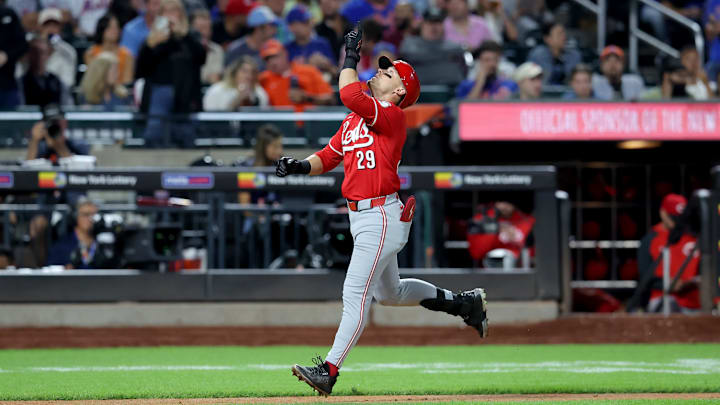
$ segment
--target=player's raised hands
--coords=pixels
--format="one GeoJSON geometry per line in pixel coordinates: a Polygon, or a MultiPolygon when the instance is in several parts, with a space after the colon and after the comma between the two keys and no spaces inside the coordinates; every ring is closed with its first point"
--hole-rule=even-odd
{"type": "Polygon", "coordinates": [[[362,29],[360,25],[358,25],[355,30],[353,30],[346,34],[344,38],[345,44],[346,58],[352,58],[360,61],[360,51],[362,43],[362,29]]]}

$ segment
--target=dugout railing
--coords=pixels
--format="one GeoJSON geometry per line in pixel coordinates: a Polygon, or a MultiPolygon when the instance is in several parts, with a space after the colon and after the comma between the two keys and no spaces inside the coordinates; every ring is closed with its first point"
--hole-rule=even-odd
{"type": "MultiPolygon", "coordinates": [[[[220,263],[227,263],[227,250],[236,248],[226,243],[227,236],[237,232],[231,217],[247,215],[250,211],[289,212],[289,206],[262,207],[243,205],[232,202],[236,192],[258,190],[288,192],[311,195],[316,192],[334,192],[338,195],[343,172],[335,171],[320,176],[276,178],[271,169],[194,168],[188,169],[100,169],[89,171],[48,170],[40,171],[5,167],[0,169],[0,184],[8,194],[33,192],[41,195],[58,192],[80,192],[90,190],[110,190],[192,192],[203,196],[203,202],[193,208],[135,207],[131,204],[100,207],[104,210],[152,211],[157,215],[202,215],[209,268],[206,272],[188,271],[165,273],[131,270],[18,270],[0,271],[0,302],[197,301],[251,300],[339,300],[344,271],[328,269],[282,269],[271,271],[263,267],[247,269],[226,269],[220,263]]],[[[412,237],[406,249],[402,275],[419,277],[459,290],[469,285],[483,285],[494,291],[493,298],[512,300],[561,300],[568,291],[563,291],[569,271],[568,235],[569,229],[569,211],[566,194],[557,191],[555,169],[549,166],[499,167],[402,167],[400,173],[403,194],[413,193],[420,196],[412,237]],[[532,196],[535,225],[535,258],[533,267],[509,270],[470,268],[428,268],[425,254],[430,244],[441,246],[443,235],[435,231],[442,228],[445,194],[450,191],[470,190],[490,194],[508,191],[524,191],[532,196]]],[[[5,220],[19,212],[48,212],[58,207],[40,204],[35,206],[7,204],[0,206],[0,213],[5,220]]],[[[307,204],[302,210],[319,214],[334,210],[336,206],[307,204]]],[[[267,264],[266,258],[258,258],[257,263],[267,264]]]]}

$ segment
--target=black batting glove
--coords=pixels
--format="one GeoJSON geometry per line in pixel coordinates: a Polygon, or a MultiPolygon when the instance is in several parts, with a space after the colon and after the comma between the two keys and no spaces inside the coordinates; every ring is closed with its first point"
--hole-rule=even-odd
{"type": "Polygon", "coordinates": [[[356,30],[350,32],[346,34],[344,38],[345,42],[345,50],[346,54],[343,68],[347,68],[356,69],[357,65],[360,60],[360,51],[362,43],[362,29],[360,25],[358,25],[356,30]]]}
{"type": "Polygon", "coordinates": [[[277,161],[276,172],[276,176],[280,177],[284,177],[290,174],[306,174],[310,173],[311,166],[309,161],[305,160],[299,161],[293,158],[289,157],[282,157],[277,161]]]}

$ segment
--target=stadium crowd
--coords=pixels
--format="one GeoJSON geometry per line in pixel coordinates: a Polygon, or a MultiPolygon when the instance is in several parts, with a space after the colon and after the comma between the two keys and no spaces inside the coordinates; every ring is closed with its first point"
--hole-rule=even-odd
{"type": "MultiPolygon", "coordinates": [[[[364,31],[360,78],[373,76],[379,54],[407,60],[415,67],[424,85],[447,85],[457,99],[531,100],[548,97],[572,99],[625,100],[686,98],[704,100],[715,97],[720,63],[720,0],[662,0],[663,4],[702,24],[708,43],[704,67],[691,38],[678,34],[683,31],[648,7],[642,8],[641,21],[657,36],[683,51],[679,59],[667,58],[655,60],[658,76],[649,76],[627,71],[627,54],[619,40],[597,54],[589,40],[595,36],[594,27],[572,2],[533,0],[285,0],[0,0],[0,109],[12,109],[22,105],[56,104],[99,107],[105,110],[132,108],[154,115],[203,111],[234,111],[244,106],[294,106],[298,111],[309,105],[336,105],[333,88],[342,58],[342,36],[359,23],[364,31]]],[[[150,120],[145,138],[152,145],[158,123],[150,120]]],[[[610,33],[608,42],[618,38],[610,33]]]]}

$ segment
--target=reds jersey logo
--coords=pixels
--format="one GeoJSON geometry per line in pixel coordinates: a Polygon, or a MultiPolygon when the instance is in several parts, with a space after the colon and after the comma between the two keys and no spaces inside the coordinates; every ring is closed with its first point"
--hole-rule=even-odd
{"type": "Polygon", "coordinates": [[[349,129],[352,119],[348,119],[343,124],[342,134],[341,138],[343,153],[354,150],[355,149],[367,147],[373,144],[374,140],[373,136],[371,135],[367,126],[364,120],[360,119],[355,127],[351,129],[349,129]]]}

